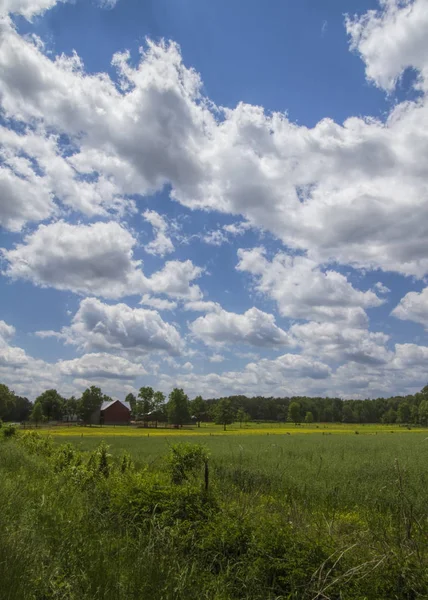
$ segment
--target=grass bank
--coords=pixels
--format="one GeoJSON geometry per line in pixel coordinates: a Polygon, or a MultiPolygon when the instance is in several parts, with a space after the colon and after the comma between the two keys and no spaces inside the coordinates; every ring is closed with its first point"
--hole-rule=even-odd
{"type": "Polygon", "coordinates": [[[207,435],[200,439],[209,453],[209,490],[205,485],[204,472],[185,457],[184,469],[189,468],[188,477],[171,478],[172,443],[191,441],[184,448],[194,448],[195,436],[108,436],[110,447],[100,446],[100,436],[70,437],[72,444],[63,444],[45,435],[24,435],[0,443],[0,596],[8,600],[87,599],[186,599],[194,597],[217,600],[344,599],[348,600],[411,599],[428,597],[428,558],[425,539],[428,534],[428,442],[425,435],[302,435],[298,436],[232,435],[228,437],[207,435]]]}

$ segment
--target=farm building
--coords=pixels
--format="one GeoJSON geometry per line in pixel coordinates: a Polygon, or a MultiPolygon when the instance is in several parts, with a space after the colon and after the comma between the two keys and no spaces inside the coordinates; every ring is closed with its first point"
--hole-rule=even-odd
{"type": "Polygon", "coordinates": [[[119,425],[128,425],[131,419],[131,408],[128,402],[117,399],[103,402],[100,408],[93,413],[91,420],[92,424],[119,425]]]}

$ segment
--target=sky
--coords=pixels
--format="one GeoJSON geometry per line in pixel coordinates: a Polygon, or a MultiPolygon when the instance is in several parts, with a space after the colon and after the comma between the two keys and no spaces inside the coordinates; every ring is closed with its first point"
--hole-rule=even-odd
{"type": "Polygon", "coordinates": [[[304,395],[367,398],[414,393],[427,384],[428,333],[428,0],[282,0],[237,2],[189,0],[0,0],[0,382],[31,399],[50,387],[66,396],[79,395],[90,384],[119,399],[147,384],[166,393],[180,386],[191,396],[217,397],[233,394],[276,396],[304,395]]]}

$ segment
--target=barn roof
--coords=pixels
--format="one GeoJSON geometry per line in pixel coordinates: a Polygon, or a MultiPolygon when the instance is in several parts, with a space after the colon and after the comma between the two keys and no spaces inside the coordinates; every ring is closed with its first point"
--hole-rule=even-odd
{"type": "Polygon", "coordinates": [[[111,406],[117,402],[119,402],[123,405],[129,410],[131,410],[130,403],[123,400],[115,399],[113,399],[109,401],[104,401],[101,406],[100,410],[103,411],[107,409],[111,406]]]}

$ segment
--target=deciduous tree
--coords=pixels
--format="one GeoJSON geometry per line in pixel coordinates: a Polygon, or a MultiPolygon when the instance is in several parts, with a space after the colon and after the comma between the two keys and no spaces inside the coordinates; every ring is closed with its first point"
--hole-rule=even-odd
{"type": "Polygon", "coordinates": [[[92,386],[84,391],[81,398],[78,403],[78,410],[80,418],[85,422],[83,423],[89,423],[94,412],[100,408],[102,404],[106,397],[102,393],[101,388],[94,386],[92,386]]]}
{"type": "Polygon", "coordinates": [[[300,410],[300,404],[296,402],[292,402],[289,407],[288,413],[288,417],[291,421],[295,423],[295,424],[300,423],[301,419],[300,410]]]}
{"type": "Polygon", "coordinates": [[[198,395],[190,404],[190,408],[192,416],[196,419],[196,421],[199,428],[201,421],[206,412],[206,405],[202,397],[203,396],[198,395]]]}
{"type": "Polygon", "coordinates": [[[226,398],[222,398],[218,403],[215,409],[214,415],[215,417],[215,423],[223,425],[225,432],[226,430],[226,426],[232,424],[234,420],[235,416],[235,412],[232,405],[231,401],[226,398]]]}
{"type": "Polygon", "coordinates": [[[173,424],[178,425],[182,425],[189,422],[190,418],[189,409],[189,403],[188,396],[184,393],[183,389],[175,388],[169,395],[169,399],[167,407],[168,421],[173,424]]]}

